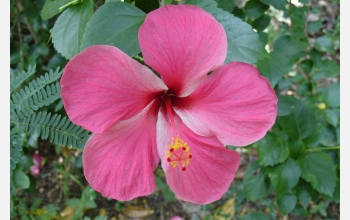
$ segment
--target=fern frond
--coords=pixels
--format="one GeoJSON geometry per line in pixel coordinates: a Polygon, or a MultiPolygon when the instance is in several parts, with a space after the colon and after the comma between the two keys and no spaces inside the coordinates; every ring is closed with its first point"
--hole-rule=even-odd
{"type": "Polygon", "coordinates": [[[13,113],[17,116],[22,119],[26,116],[32,114],[41,107],[45,105],[47,106],[48,105],[52,103],[61,97],[60,94],[60,85],[57,81],[56,84],[53,84],[49,85],[35,93],[30,96],[31,92],[30,88],[25,86],[24,90],[22,89],[17,93],[13,95],[12,99],[10,102],[10,108],[12,112],[13,113]]]}
{"type": "Polygon", "coordinates": [[[18,89],[21,84],[27,79],[35,73],[36,69],[36,65],[33,66],[29,65],[29,66],[26,73],[23,69],[22,72],[23,73],[21,73],[12,80],[11,79],[10,86],[10,94],[14,91],[18,89]]]}
{"type": "MultiPolygon", "coordinates": [[[[16,109],[20,109],[22,103],[30,97],[37,93],[45,87],[50,84],[56,81],[61,77],[63,71],[59,71],[59,66],[55,71],[51,70],[47,73],[33,80],[23,89],[11,96],[12,102],[11,101],[12,106],[11,107],[16,109]]],[[[40,97],[41,93],[37,95],[40,97]]]]}
{"type": "Polygon", "coordinates": [[[16,167],[16,163],[17,164],[21,155],[22,147],[22,137],[20,131],[20,129],[14,129],[10,131],[10,176],[12,176],[12,169],[13,171],[16,167]]]}
{"type": "Polygon", "coordinates": [[[85,130],[81,127],[74,124],[66,117],[61,118],[61,115],[56,114],[51,117],[51,113],[43,112],[38,112],[40,113],[35,113],[24,118],[23,122],[12,121],[12,123],[17,124],[24,126],[25,130],[32,134],[35,134],[43,139],[49,139],[50,142],[61,146],[72,146],[72,148],[76,148],[81,149],[84,147],[85,143],[89,137],[89,131],[85,130]]]}

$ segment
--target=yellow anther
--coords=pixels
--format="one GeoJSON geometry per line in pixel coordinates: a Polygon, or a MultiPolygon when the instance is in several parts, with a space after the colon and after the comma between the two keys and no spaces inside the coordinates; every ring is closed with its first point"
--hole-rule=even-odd
{"type": "Polygon", "coordinates": [[[175,168],[180,165],[181,165],[183,171],[187,170],[186,169],[186,166],[189,165],[192,155],[190,152],[190,148],[185,141],[183,141],[180,137],[176,137],[171,139],[173,140],[168,147],[169,149],[167,152],[167,161],[175,168]]]}

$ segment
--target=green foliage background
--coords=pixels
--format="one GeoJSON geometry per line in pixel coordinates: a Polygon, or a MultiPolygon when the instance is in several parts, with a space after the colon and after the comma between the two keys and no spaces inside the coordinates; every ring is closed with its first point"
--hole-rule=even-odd
{"type": "MultiPolygon", "coordinates": [[[[325,7],[312,0],[289,1],[285,0],[186,0],[179,3],[197,5],[213,15],[224,27],[228,40],[228,52],[225,62],[240,61],[254,64],[269,81],[278,96],[278,114],[276,123],[263,139],[245,148],[245,153],[257,152],[257,159],[248,163],[242,183],[234,183],[228,193],[234,190],[237,201],[251,201],[259,203],[272,194],[275,211],[265,213],[259,212],[234,217],[234,219],[277,219],[276,211],[281,216],[292,215],[307,219],[315,213],[325,217],[330,217],[325,210],[330,203],[339,204],[340,200],[340,71],[339,67],[340,41],[340,16],[338,11],[331,17],[324,17],[325,7]]],[[[23,192],[35,194],[35,178],[28,172],[32,163],[31,156],[42,140],[48,140],[58,153],[62,153],[60,148],[69,147],[76,150],[78,155],[67,159],[67,164],[75,164],[75,169],[79,169],[79,156],[90,133],[79,126],[73,124],[67,117],[61,100],[59,80],[67,61],[90,45],[106,44],[115,46],[137,60],[142,62],[142,55],[138,43],[137,33],[148,12],[172,1],[144,0],[126,0],[122,2],[115,0],[98,1],[84,0],[49,0],[25,1],[11,0],[10,71],[11,76],[10,89],[10,124],[11,218],[30,219],[34,216],[44,219],[54,219],[59,216],[57,204],[42,205],[39,200],[30,207],[20,196],[23,192]],[[45,214],[33,214],[35,210],[41,209],[45,214]]],[[[96,208],[96,192],[86,186],[64,165],[56,164],[55,169],[82,187],[81,196],[71,197],[65,184],[63,189],[67,206],[75,207],[73,219],[83,219],[85,210],[96,208]]],[[[175,199],[172,193],[158,176],[157,185],[165,195],[166,200],[170,202],[175,199]]],[[[335,0],[326,2],[335,8],[339,7],[339,1],[335,0]]],[[[106,219],[99,215],[94,219],[106,219]]],[[[228,148],[236,149],[233,145],[228,148]]]]}

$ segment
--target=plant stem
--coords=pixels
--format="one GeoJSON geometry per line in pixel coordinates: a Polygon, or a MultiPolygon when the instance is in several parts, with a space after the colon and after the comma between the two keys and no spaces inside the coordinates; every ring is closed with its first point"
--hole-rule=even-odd
{"type": "Polygon", "coordinates": [[[324,147],[316,148],[312,148],[305,150],[308,152],[312,152],[326,150],[335,150],[340,149],[340,146],[336,146],[334,147],[324,147]]]}

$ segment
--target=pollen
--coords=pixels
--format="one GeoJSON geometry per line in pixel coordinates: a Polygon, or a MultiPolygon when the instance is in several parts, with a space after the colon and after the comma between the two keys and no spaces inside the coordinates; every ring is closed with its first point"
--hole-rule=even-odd
{"type": "Polygon", "coordinates": [[[172,138],[172,141],[168,147],[167,156],[167,160],[173,168],[180,167],[182,171],[186,171],[186,167],[190,164],[190,161],[193,157],[191,153],[190,152],[190,148],[185,141],[184,141],[179,137],[172,138]]]}

